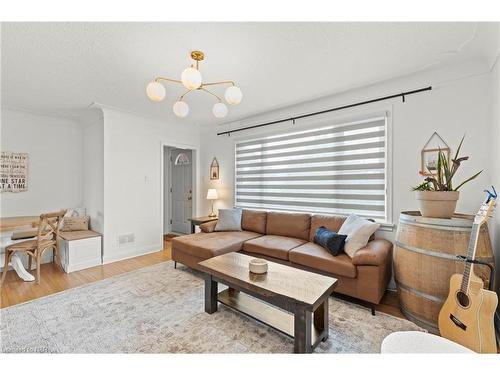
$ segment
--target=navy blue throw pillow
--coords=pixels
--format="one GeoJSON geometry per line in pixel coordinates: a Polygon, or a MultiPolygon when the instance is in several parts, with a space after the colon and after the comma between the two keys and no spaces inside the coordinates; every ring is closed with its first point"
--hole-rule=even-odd
{"type": "Polygon", "coordinates": [[[317,229],[314,239],[314,242],[328,250],[332,255],[336,256],[340,254],[344,248],[345,242],[347,235],[342,235],[335,232],[329,230],[323,226],[322,226],[317,229]]]}

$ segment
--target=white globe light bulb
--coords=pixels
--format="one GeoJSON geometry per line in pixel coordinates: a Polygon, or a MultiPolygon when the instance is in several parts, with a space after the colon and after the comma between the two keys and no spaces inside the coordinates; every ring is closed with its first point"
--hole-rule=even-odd
{"type": "Polygon", "coordinates": [[[163,100],[165,96],[165,90],[164,86],[160,83],[155,81],[152,81],[147,85],[146,92],[150,100],[157,102],[159,102],[163,100]]]}
{"type": "Polygon", "coordinates": [[[202,83],[202,77],[200,71],[192,67],[189,67],[184,70],[181,75],[181,80],[183,84],[187,89],[192,90],[196,89],[200,87],[202,83]]]}
{"type": "Polygon", "coordinates": [[[189,112],[189,107],[187,103],[183,101],[176,101],[173,106],[173,110],[176,116],[183,118],[187,116],[189,112]]]}
{"type": "Polygon", "coordinates": [[[226,89],[225,94],[225,98],[227,102],[228,103],[232,105],[236,105],[240,103],[242,99],[243,94],[240,88],[235,86],[231,86],[226,89]]]}
{"type": "Polygon", "coordinates": [[[220,118],[225,118],[228,113],[228,109],[226,105],[224,103],[218,102],[213,107],[213,113],[215,117],[220,118]]]}

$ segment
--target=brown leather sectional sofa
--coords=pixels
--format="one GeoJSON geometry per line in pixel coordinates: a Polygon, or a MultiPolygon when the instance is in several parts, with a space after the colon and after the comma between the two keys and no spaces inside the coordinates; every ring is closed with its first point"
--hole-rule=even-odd
{"type": "Polygon", "coordinates": [[[198,269],[198,262],[225,253],[236,251],[303,269],[332,276],[339,280],[336,292],[354,297],[378,305],[385,291],[391,275],[392,243],[386,240],[371,238],[366,247],[357,251],[352,259],[345,253],[333,257],[327,250],[313,242],[317,227],[324,226],[333,231],[338,231],[346,217],[335,216],[313,215],[302,213],[289,213],[242,210],[242,232],[214,232],[216,222],[205,223],[200,227],[202,232],[174,238],[172,242],[172,259],[195,269],[198,269]]]}

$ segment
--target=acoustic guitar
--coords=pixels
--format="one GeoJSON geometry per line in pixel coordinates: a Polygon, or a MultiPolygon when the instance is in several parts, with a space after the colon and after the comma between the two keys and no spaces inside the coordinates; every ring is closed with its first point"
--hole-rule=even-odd
{"type": "Polygon", "coordinates": [[[493,291],[484,289],[483,280],[473,273],[473,269],[476,249],[481,226],[486,222],[492,213],[495,203],[496,193],[488,192],[488,196],[475,216],[471,233],[463,274],[453,274],[450,280],[449,294],[439,314],[438,324],[441,336],[451,340],[479,353],[497,353],[494,323],[494,316],[498,301],[498,295],[493,291]]]}

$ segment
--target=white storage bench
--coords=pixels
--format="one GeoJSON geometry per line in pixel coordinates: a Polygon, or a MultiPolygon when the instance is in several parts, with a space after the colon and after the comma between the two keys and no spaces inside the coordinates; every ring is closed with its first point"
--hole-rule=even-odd
{"type": "Polygon", "coordinates": [[[85,230],[83,231],[59,232],[60,238],[61,264],[65,272],[68,273],[88,268],[102,264],[102,238],[101,234],[90,230],[85,230]]]}

